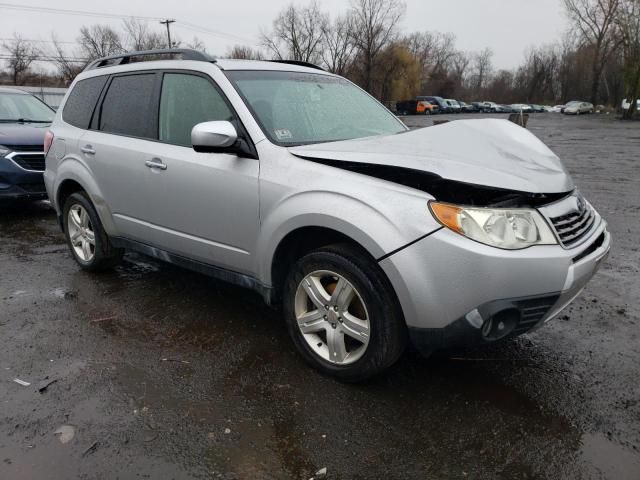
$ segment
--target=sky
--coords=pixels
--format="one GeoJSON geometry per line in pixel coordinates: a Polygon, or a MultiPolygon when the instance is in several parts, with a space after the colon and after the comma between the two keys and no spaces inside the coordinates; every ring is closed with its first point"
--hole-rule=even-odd
{"type": "MultiPolygon", "coordinates": [[[[122,20],[97,16],[92,17],[67,13],[59,14],[42,11],[26,11],[14,9],[10,5],[89,11],[125,17],[130,16],[154,17],[148,21],[154,28],[163,29],[156,18],[173,18],[172,35],[189,43],[195,34],[213,55],[223,55],[233,44],[245,44],[257,46],[260,32],[270,29],[273,19],[279,11],[291,3],[305,5],[307,0],[237,0],[233,1],[211,0],[155,0],[151,1],[129,0],[112,0],[105,2],[77,0],[0,0],[0,23],[2,27],[0,44],[15,31],[24,38],[44,41],[39,45],[46,46],[54,31],[59,40],[73,42],[81,26],[97,23],[119,26],[122,20]]],[[[558,40],[567,27],[567,21],[562,9],[561,0],[406,0],[406,13],[399,27],[401,34],[427,30],[454,33],[457,38],[457,48],[464,51],[481,50],[489,46],[494,52],[494,67],[510,69],[518,66],[527,48],[558,40]]],[[[319,0],[321,8],[335,16],[346,12],[350,4],[349,0],[319,0]]],[[[65,44],[71,53],[74,43],[65,44]]]]}

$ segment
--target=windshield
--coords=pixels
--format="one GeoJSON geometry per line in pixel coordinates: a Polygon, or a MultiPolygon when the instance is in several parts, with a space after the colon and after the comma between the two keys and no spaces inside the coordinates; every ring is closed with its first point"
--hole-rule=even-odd
{"type": "Polygon", "coordinates": [[[267,71],[226,71],[226,75],[243,98],[267,136],[276,144],[287,146],[327,142],[381,135],[389,135],[406,131],[406,127],[392,114],[369,95],[345,79],[328,75],[293,72],[267,71]]]}
{"type": "Polygon", "coordinates": [[[32,95],[16,93],[0,93],[0,122],[19,121],[29,121],[45,123],[50,123],[54,116],[53,110],[32,95]]]}

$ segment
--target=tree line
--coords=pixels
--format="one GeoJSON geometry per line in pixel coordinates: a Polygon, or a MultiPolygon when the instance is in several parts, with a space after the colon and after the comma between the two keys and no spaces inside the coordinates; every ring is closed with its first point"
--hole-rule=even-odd
{"type": "MultiPolygon", "coordinates": [[[[585,99],[595,104],[620,105],[623,98],[636,99],[640,98],[640,0],[562,0],[570,28],[560,39],[528,49],[519,67],[510,70],[494,68],[492,50],[464,51],[457,48],[455,34],[431,31],[404,33],[398,28],[406,12],[406,6],[402,0],[351,0],[350,8],[343,15],[333,16],[323,10],[316,0],[304,5],[292,4],[277,14],[270,28],[260,33],[260,48],[238,45],[227,51],[225,57],[247,59],[283,59],[314,63],[330,71],[347,77],[384,102],[413,98],[417,95],[433,95],[470,100],[491,100],[500,103],[563,103],[575,99],[585,99]]],[[[2,45],[8,66],[6,74],[15,84],[28,76],[34,61],[44,58],[54,64],[58,82],[69,83],[89,60],[128,50],[164,48],[168,45],[161,31],[149,29],[148,24],[133,19],[124,21],[121,29],[100,25],[82,27],[74,50],[70,52],[53,36],[47,51],[18,36],[2,45]]],[[[203,50],[203,43],[195,37],[193,42],[176,44],[203,50]]],[[[626,116],[633,115],[636,102],[632,101],[626,116]]]]}

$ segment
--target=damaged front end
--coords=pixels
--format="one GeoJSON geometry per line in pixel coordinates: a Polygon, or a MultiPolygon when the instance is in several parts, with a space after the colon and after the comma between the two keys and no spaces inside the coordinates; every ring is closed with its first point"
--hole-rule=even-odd
{"type": "Polygon", "coordinates": [[[391,165],[382,165],[307,157],[297,155],[301,158],[311,161],[396,183],[428,193],[441,202],[478,207],[515,208],[535,208],[554,202],[570,195],[573,190],[554,193],[532,193],[475,184],[445,178],[430,172],[391,165]]]}
{"type": "Polygon", "coordinates": [[[506,120],[483,119],[479,120],[463,120],[399,134],[293,147],[289,149],[292,154],[304,159],[378,178],[427,192],[441,202],[478,207],[535,208],[561,199],[574,192],[574,183],[559,158],[542,142],[530,132],[506,120]]]}

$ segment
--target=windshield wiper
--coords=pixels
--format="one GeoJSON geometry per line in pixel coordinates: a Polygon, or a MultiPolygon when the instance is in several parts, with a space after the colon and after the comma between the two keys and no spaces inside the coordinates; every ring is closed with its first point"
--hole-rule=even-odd
{"type": "Polygon", "coordinates": [[[28,119],[20,118],[18,119],[0,119],[0,123],[51,123],[52,120],[40,120],[28,119]]]}

